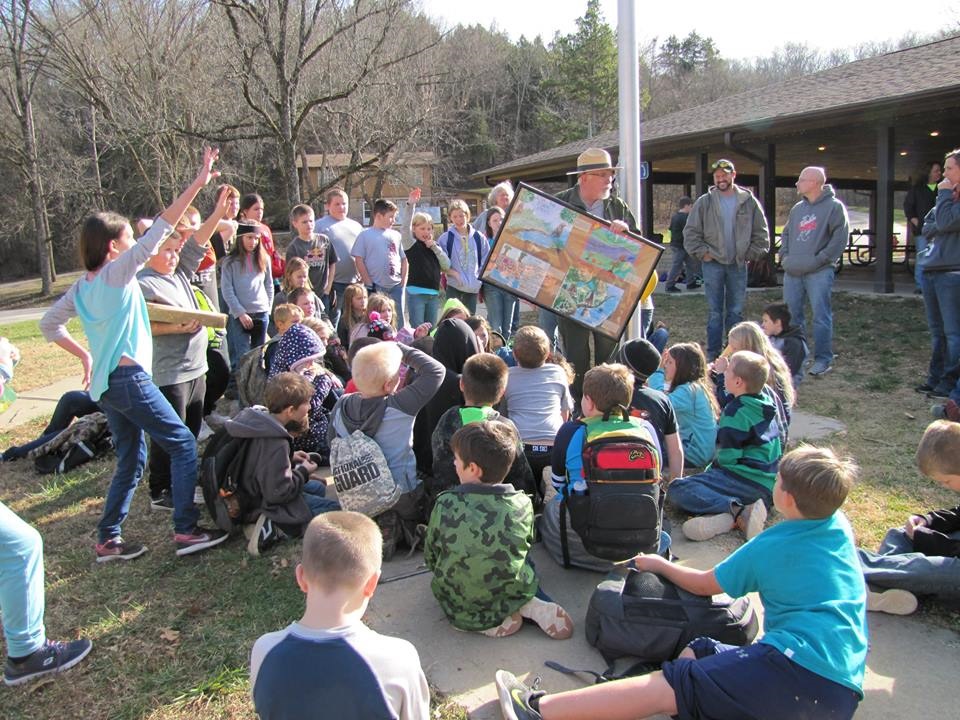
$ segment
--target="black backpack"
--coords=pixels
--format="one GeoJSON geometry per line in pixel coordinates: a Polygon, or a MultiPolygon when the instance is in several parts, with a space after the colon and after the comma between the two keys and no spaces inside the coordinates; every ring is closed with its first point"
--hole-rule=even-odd
{"type": "Polygon", "coordinates": [[[104,456],[113,450],[113,439],[104,413],[96,412],[80,418],[47,443],[32,450],[27,456],[33,460],[36,471],[40,474],[65,473],[93,459],[104,456]]]}
{"type": "Polygon", "coordinates": [[[570,494],[562,500],[560,510],[560,536],[565,568],[570,566],[567,532],[568,518],[570,527],[579,535],[587,552],[596,557],[618,562],[640,553],[656,553],[659,548],[662,519],[662,500],[660,486],[660,459],[649,431],[623,409],[620,418],[611,419],[609,411],[602,417],[582,419],[586,432],[582,454],[584,475],[587,486],[586,494],[570,494]]]}
{"type": "Polygon", "coordinates": [[[199,480],[206,506],[217,527],[226,532],[233,533],[238,529],[244,515],[252,509],[253,501],[247,492],[243,490],[239,482],[250,446],[250,438],[240,438],[230,435],[225,428],[221,428],[210,440],[204,452],[200,463],[199,480]]]}
{"type": "Polygon", "coordinates": [[[725,596],[707,597],[693,595],[656,574],[630,569],[623,575],[613,573],[598,585],[590,599],[585,622],[586,638],[611,665],[618,658],[631,657],[643,662],[658,663],[675,658],[688,643],[701,636],[706,636],[727,644],[747,645],[755,638],[759,627],[756,611],[747,597],[731,600],[725,596]]]}

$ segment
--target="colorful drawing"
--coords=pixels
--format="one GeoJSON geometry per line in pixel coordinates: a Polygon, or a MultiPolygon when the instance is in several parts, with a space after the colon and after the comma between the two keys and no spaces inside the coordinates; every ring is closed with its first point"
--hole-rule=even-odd
{"type": "Polygon", "coordinates": [[[552,306],[556,311],[594,327],[599,327],[614,313],[623,295],[623,290],[615,285],[601,280],[591,273],[571,266],[562,282],[560,290],[552,306]]]}
{"type": "Polygon", "coordinates": [[[489,277],[509,289],[523,295],[536,297],[540,293],[547,273],[552,268],[550,264],[517,248],[510,247],[498,254],[494,267],[489,277]]]}

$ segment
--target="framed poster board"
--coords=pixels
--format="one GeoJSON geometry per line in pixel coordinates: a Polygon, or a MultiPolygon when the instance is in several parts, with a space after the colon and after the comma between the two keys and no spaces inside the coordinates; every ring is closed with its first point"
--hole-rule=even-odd
{"type": "Polygon", "coordinates": [[[537,189],[521,182],[480,275],[484,281],[616,340],[622,335],[664,250],[662,246],[636,234],[618,235],[609,230],[610,222],[585,213],[537,189]]]}

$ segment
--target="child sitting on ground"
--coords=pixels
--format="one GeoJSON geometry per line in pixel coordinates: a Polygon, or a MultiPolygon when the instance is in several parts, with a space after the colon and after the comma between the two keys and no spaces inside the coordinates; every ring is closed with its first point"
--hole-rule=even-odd
{"type": "Polygon", "coordinates": [[[514,634],[521,629],[524,617],[533,620],[553,639],[567,639],[573,634],[573,621],[561,606],[540,597],[537,575],[527,558],[533,539],[533,509],[530,498],[503,480],[514,459],[519,440],[512,426],[497,420],[473,422],[459,429],[451,440],[460,485],[439,495],[430,518],[424,552],[425,563],[433,571],[432,592],[454,628],[498,638],[514,634]]]}
{"type": "MultiPolygon", "coordinates": [[[[605,430],[625,438],[635,438],[656,449],[655,433],[646,421],[636,417],[623,418],[622,413],[628,409],[633,392],[633,377],[628,368],[620,364],[605,364],[593,368],[583,377],[582,420],[568,421],[562,425],[554,441],[551,462],[551,484],[545,488],[544,504],[540,527],[545,548],[558,564],[565,564],[564,544],[570,565],[605,572],[612,568],[612,562],[590,554],[586,549],[580,537],[567,521],[565,528],[561,526],[561,503],[566,496],[586,494],[587,484],[583,464],[583,450],[589,431],[605,430]]],[[[660,552],[666,552],[670,544],[668,533],[661,533],[660,552]]]]}
{"type": "Polygon", "coordinates": [[[809,349],[802,328],[791,325],[792,318],[788,305],[782,302],[771,304],[765,307],[762,314],[761,327],[775,349],[779,351],[791,373],[794,384],[798,385],[801,381],[803,376],[802,367],[809,353],[809,349]]]}
{"type": "MultiPolygon", "coordinates": [[[[909,614],[917,608],[916,595],[931,596],[956,607],[960,601],[960,505],[951,509],[934,510],[924,515],[910,515],[904,527],[889,530],[876,553],[862,549],[858,550],[866,582],[881,592],[868,592],[867,609],[895,614],[909,614]]],[[[918,446],[917,463],[921,473],[947,489],[960,493],[960,424],[940,419],[928,426],[918,446]]]]}
{"type": "Polygon", "coordinates": [[[719,407],[708,376],[706,359],[699,345],[692,343],[680,343],[672,346],[664,353],[660,369],[650,377],[650,383],[656,388],[668,388],[668,396],[673,406],[683,445],[684,460],[687,467],[705,468],[712,460],[716,451],[717,422],[719,407]]]}
{"type": "Polygon", "coordinates": [[[314,387],[310,380],[294,372],[283,372],[271,378],[265,388],[265,407],[258,406],[245,408],[234,418],[223,423],[227,434],[237,438],[249,438],[249,448],[237,482],[239,490],[248,509],[242,520],[248,525],[248,551],[255,557],[287,536],[299,536],[312,517],[324,512],[339,509],[339,503],[326,497],[326,485],[309,477],[317,469],[320,459],[317,455],[292,449],[292,440],[308,430],[314,387]]]}
{"type": "Polygon", "coordinates": [[[748,351],[739,351],[730,356],[724,372],[725,387],[731,398],[723,409],[718,423],[716,460],[705,472],[676,479],[669,486],[668,501],[679,509],[699,516],[684,522],[683,531],[688,540],[703,541],[738,527],[749,540],[761,532],[773,499],[772,493],[782,452],[776,404],[772,393],[766,385],[770,366],[762,356],[748,351]]]}
{"type": "Polygon", "coordinates": [[[384,547],[386,559],[392,557],[400,531],[408,540],[416,536],[416,527],[425,517],[423,506],[424,493],[421,481],[417,474],[412,444],[413,426],[417,414],[435,394],[443,379],[444,369],[441,363],[417,350],[395,342],[379,342],[357,351],[352,364],[353,380],[359,392],[342,396],[332,411],[329,437],[347,438],[353,431],[360,430],[375,440],[382,450],[394,480],[401,489],[402,495],[393,509],[379,515],[376,520],[392,534],[385,537],[384,547]],[[401,364],[405,364],[415,372],[416,378],[399,390],[401,364]]]}
{"type": "Polygon", "coordinates": [[[518,365],[510,368],[506,391],[500,405],[501,413],[512,420],[517,428],[524,446],[524,451],[538,485],[544,468],[550,465],[554,440],[562,425],[569,419],[574,403],[569,387],[568,378],[560,366],[547,362],[551,351],[550,342],[543,330],[536,326],[524,326],[519,329],[514,338],[513,352],[518,365]]]}
{"type": "Polygon", "coordinates": [[[662,391],[662,387],[648,386],[648,379],[655,376],[661,362],[661,355],[653,343],[646,339],[637,339],[626,342],[618,352],[618,362],[631,370],[634,380],[634,387],[630,408],[631,414],[648,422],[655,432],[661,457],[666,456],[667,465],[663,470],[663,477],[668,480],[682,475],[685,459],[683,446],[678,432],[679,424],[671,399],[662,391]]]}
{"type": "Polygon", "coordinates": [[[655,555],[642,555],[633,560],[638,570],[654,572],[690,592],[707,596],[724,592],[735,598],[756,590],[764,607],[764,635],[756,644],[741,648],[703,637],[693,641],[674,661],[665,662],[661,671],[549,696],[530,690],[507,671],[497,671],[496,680],[504,719],[628,719],[667,715],[682,718],[774,718],[782,720],[813,718],[852,719],[861,699],[867,649],[865,590],[854,551],[852,529],[840,509],[856,477],[857,469],[853,461],[837,458],[830,449],[803,447],[789,453],[782,461],[774,492],[774,504],[785,519],[741,547],[714,568],[703,571],[675,564],[655,555]]]}
{"type": "Polygon", "coordinates": [[[276,329],[275,337],[284,334],[291,327],[296,324],[304,322],[304,313],[297,305],[290,303],[282,303],[275,306],[273,312],[273,322],[276,329]]]}
{"type": "Polygon", "coordinates": [[[402,720],[423,720],[429,716],[429,690],[416,649],[406,640],[385,636],[370,629],[361,620],[380,579],[382,535],[374,522],[359,513],[337,511],[312,519],[304,535],[301,561],[296,568],[296,582],[307,598],[303,617],[282,630],[260,636],[251,651],[251,684],[255,710],[262,720],[309,716],[322,708],[324,715],[342,720],[365,720],[376,717],[390,717],[402,720]]]}
{"type": "MultiPolygon", "coordinates": [[[[450,408],[441,417],[432,435],[433,474],[427,489],[428,502],[431,506],[439,493],[456,486],[458,482],[450,440],[461,427],[470,423],[498,420],[516,429],[512,421],[502,417],[493,407],[502,398],[507,382],[508,373],[506,364],[499,358],[488,353],[480,353],[468,358],[464,364],[459,383],[466,403],[462,406],[450,408]]],[[[505,482],[533,497],[536,491],[536,481],[520,445],[506,475],[505,482]]]]}

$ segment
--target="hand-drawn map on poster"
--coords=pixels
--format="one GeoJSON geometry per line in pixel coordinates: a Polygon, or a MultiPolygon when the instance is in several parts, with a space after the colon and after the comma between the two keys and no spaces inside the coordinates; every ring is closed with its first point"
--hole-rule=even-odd
{"type": "Polygon", "coordinates": [[[553,197],[521,183],[482,271],[483,280],[558,314],[566,316],[613,339],[621,336],[663,251],[661,246],[637,235],[617,235],[610,230],[608,222],[581,212],[553,197]]]}

